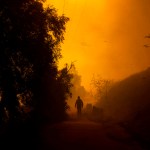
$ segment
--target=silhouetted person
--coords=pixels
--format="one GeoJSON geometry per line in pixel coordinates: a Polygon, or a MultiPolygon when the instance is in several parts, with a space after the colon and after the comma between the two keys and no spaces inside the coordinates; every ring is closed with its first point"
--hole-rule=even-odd
{"type": "Polygon", "coordinates": [[[82,112],[83,105],[83,101],[81,99],[79,95],[75,103],[75,107],[77,108],[77,113],[78,117],[80,117],[82,112]]]}

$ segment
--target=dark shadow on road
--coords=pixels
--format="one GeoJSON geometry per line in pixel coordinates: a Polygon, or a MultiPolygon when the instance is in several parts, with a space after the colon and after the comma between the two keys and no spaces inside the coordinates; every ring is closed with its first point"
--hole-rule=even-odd
{"type": "Polygon", "coordinates": [[[83,117],[78,120],[77,118],[72,118],[71,120],[56,124],[50,125],[48,124],[44,125],[41,131],[41,134],[43,138],[42,141],[43,145],[42,150],[50,150],[48,149],[57,150],[61,150],[59,149],[66,150],[97,150],[101,149],[102,150],[112,149],[117,150],[142,150],[142,149],[137,142],[133,140],[129,134],[122,128],[118,126],[111,126],[100,123],[95,123],[97,122],[90,121],[86,118],[83,117]]]}

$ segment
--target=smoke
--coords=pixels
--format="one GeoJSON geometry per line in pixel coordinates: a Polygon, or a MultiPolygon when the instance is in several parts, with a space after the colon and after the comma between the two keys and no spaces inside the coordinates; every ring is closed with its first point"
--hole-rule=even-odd
{"type": "Polygon", "coordinates": [[[76,100],[79,95],[82,100],[84,104],[84,107],[82,108],[86,108],[86,105],[89,104],[94,104],[95,102],[94,98],[93,97],[90,92],[86,90],[84,86],[81,85],[82,78],[81,77],[77,72],[75,69],[73,76],[74,76],[72,81],[73,87],[71,89],[72,97],[67,100],[67,102],[70,107],[70,110],[69,108],[68,112],[71,116],[71,114],[75,114],[77,110],[76,111],[75,104],[76,100]]]}
{"type": "Polygon", "coordinates": [[[123,121],[130,120],[137,116],[137,113],[141,113],[147,109],[149,109],[150,102],[149,100],[150,96],[149,92],[150,86],[150,68],[148,68],[148,69],[133,75],[121,81],[116,83],[112,86],[108,92],[107,96],[107,100],[105,97],[102,97],[99,101],[97,105],[102,108],[103,108],[105,116],[106,117],[110,116],[109,117],[118,121],[123,121]]]}
{"type": "MultiPolygon", "coordinates": [[[[69,25],[67,29],[66,39],[63,46],[63,57],[62,62],[67,61],[73,60],[77,60],[77,66],[79,72],[82,76],[82,85],[89,89],[89,83],[94,73],[100,74],[104,78],[118,80],[120,80],[132,74],[140,71],[147,68],[150,64],[149,58],[150,54],[150,49],[143,46],[146,44],[150,44],[150,40],[143,37],[150,33],[150,10],[148,6],[150,6],[150,2],[147,0],[128,0],[124,1],[116,0],[105,1],[105,4],[101,4],[101,2],[92,3],[91,1],[87,1],[85,6],[79,2],[76,4],[78,9],[76,17],[72,11],[68,12],[68,16],[69,16],[71,20],[69,25]],[[84,11],[81,10],[84,9],[84,11]]],[[[68,11],[69,9],[75,10],[71,3],[68,6],[68,11]]]]}

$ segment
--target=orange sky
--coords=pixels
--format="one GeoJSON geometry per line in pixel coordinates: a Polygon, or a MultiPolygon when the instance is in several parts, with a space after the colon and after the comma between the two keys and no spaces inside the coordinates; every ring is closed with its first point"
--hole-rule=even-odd
{"type": "Polygon", "coordinates": [[[55,8],[58,9],[59,14],[65,13],[64,14],[71,19],[67,24],[64,44],[62,44],[62,53],[63,57],[60,61],[60,67],[66,63],[70,63],[75,61],[75,64],[79,74],[82,76],[82,83],[88,90],[90,82],[92,78],[93,74],[97,74],[104,78],[109,79],[119,80],[128,76],[134,73],[142,70],[150,66],[150,48],[144,48],[143,44],[150,44],[150,40],[144,38],[144,36],[150,33],[150,10],[149,8],[150,4],[149,0],[108,0],[47,0],[47,3],[54,5],[55,8]]]}

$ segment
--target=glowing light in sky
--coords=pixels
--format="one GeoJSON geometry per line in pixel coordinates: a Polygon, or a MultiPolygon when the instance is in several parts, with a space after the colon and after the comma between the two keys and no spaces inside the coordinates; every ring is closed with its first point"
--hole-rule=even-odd
{"type": "Polygon", "coordinates": [[[120,0],[48,0],[47,3],[52,4],[57,9],[59,14],[65,13],[64,14],[71,19],[67,25],[64,44],[62,44],[62,53],[63,57],[60,61],[60,68],[66,63],[70,63],[74,61],[79,74],[82,75],[82,84],[87,88],[89,88],[89,84],[92,78],[93,74],[98,74],[105,78],[110,79],[119,80],[128,76],[134,73],[142,70],[148,67],[150,64],[149,58],[150,54],[150,50],[143,47],[149,41],[143,37],[149,33],[150,33],[150,10],[148,6],[150,6],[150,2],[147,0],[128,0],[124,1],[120,0]]]}

